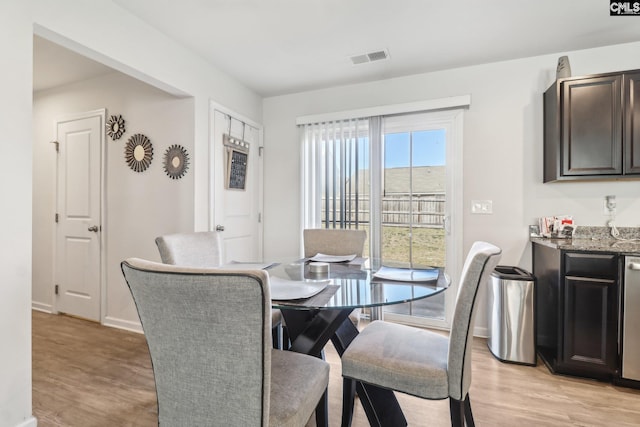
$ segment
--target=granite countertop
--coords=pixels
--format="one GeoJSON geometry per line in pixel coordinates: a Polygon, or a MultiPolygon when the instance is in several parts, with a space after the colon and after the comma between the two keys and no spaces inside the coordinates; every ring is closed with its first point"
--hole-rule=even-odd
{"type": "Polygon", "coordinates": [[[602,252],[629,254],[640,255],[640,228],[624,227],[618,228],[619,235],[617,239],[611,237],[610,227],[594,227],[580,226],[576,228],[573,238],[556,238],[530,237],[531,242],[558,249],[566,250],[602,252]]]}

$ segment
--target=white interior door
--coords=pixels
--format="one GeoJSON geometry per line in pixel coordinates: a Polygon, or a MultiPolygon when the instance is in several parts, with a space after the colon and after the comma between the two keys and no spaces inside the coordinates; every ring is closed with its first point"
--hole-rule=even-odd
{"type": "Polygon", "coordinates": [[[58,121],[56,126],[58,146],[57,165],[57,209],[55,280],[56,288],[56,311],[100,322],[101,268],[101,164],[104,135],[105,111],[101,110],[58,121]]]}
{"type": "Polygon", "coordinates": [[[245,120],[236,118],[232,114],[214,109],[212,115],[212,135],[211,140],[213,187],[213,217],[211,221],[212,229],[220,232],[223,257],[223,262],[240,261],[262,261],[262,225],[261,221],[262,201],[262,178],[261,131],[256,126],[247,124],[245,120]],[[229,134],[233,137],[249,143],[249,151],[247,161],[244,189],[227,188],[229,160],[228,150],[223,143],[223,134],[229,134]]]}

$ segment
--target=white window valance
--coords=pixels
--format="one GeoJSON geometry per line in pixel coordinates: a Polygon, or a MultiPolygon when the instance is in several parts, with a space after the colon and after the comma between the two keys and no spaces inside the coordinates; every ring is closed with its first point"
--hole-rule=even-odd
{"type": "Polygon", "coordinates": [[[296,119],[296,125],[302,125],[311,124],[370,117],[412,113],[454,108],[468,108],[471,104],[471,95],[461,95],[457,96],[415,102],[409,103],[395,104],[334,112],[311,115],[301,116],[296,119]]]}

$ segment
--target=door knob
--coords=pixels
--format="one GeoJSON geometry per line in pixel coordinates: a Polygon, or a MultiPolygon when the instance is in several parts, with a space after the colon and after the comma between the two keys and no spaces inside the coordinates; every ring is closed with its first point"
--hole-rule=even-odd
{"type": "Polygon", "coordinates": [[[88,231],[93,232],[98,232],[98,226],[94,225],[95,226],[88,227],[88,231]]]}
{"type": "Polygon", "coordinates": [[[215,229],[216,231],[221,232],[225,230],[225,227],[222,225],[217,225],[215,229]]]}

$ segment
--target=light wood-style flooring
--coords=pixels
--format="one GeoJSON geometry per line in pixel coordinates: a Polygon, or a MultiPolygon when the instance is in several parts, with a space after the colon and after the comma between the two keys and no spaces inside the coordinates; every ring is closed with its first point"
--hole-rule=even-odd
{"type": "MultiPolygon", "coordinates": [[[[143,335],[107,327],[71,317],[52,315],[33,311],[33,411],[40,427],[67,426],[89,427],[116,426],[157,426],[155,387],[147,346],[143,335]]],[[[473,352],[473,380],[470,392],[476,425],[484,426],[640,426],[640,391],[584,379],[552,375],[543,364],[533,367],[501,363],[489,353],[484,339],[475,339],[473,352]]],[[[449,426],[448,401],[428,401],[397,394],[410,426],[449,426]]],[[[340,361],[330,344],[326,349],[326,359],[331,363],[330,398],[330,427],[340,426],[341,396],[340,361]]],[[[354,418],[354,427],[367,427],[366,417],[358,404],[354,418]]]]}

